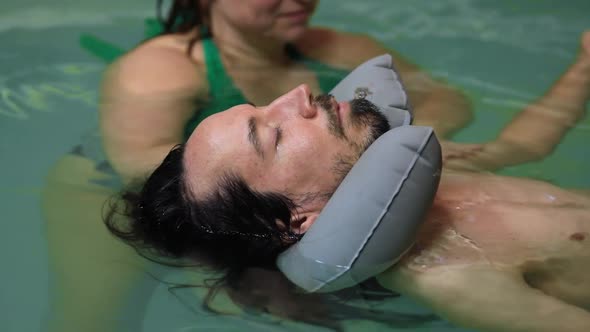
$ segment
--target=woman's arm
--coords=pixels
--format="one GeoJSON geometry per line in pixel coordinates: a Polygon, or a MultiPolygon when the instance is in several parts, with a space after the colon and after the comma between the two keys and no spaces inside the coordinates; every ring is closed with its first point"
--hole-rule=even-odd
{"type": "Polygon", "coordinates": [[[450,136],[455,132],[468,124],[472,120],[471,104],[464,94],[458,90],[440,81],[434,79],[427,73],[395,51],[386,47],[374,39],[366,35],[340,32],[325,28],[312,28],[298,45],[305,53],[330,64],[347,68],[354,68],[369,59],[382,54],[388,53],[392,55],[395,67],[399,73],[408,93],[414,112],[414,124],[433,127],[438,137],[442,139],[450,136]]]}
{"type": "Polygon", "coordinates": [[[126,180],[146,175],[158,165],[173,146],[183,142],[184,127],[197,108],[197,102],[204,93],[203,68],[197,65],[181,50],[146,44],[121,58],[108,69],[103,80],[100,103],[100,123],[104,146],[108,158],[115,170],[126,180]]]}
{"type": "Polygon", "coordinates": [[[472,105],[469,99],[459,90],[442,81],[434,79],[427,73],[394,50],[388,48],[387,52],[391,54],[394,60],[394,63],[400,74],[405,86],[410,99],[414,112],[414,125],[433,127],[435,132],[440,139],[446,139],[450,137],[459,130],[469,124],[473,117],[472,110],[472,105]]]}

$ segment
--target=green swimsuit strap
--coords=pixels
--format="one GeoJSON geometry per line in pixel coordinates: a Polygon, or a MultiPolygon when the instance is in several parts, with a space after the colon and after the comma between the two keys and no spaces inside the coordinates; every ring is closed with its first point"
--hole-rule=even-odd
{"type": "MultiPolygon", "coordinates": [[[[204,57],[207,73],[207,79],[209,86],[209,100],[185,126],[185,138],[188,138],[192,132],[200,122],[210,115],[220,112],[239,104],[243,104],[248,102],[244,95],[235,85],[232,79],[227,73],[222,63],[219,50],[211,38],[206,38],[202,40],[204,57]]],[[[287,53],[293,60],[302,62],[308,68],[316,73],[320,87],[323,92],[327,92],[331,90],[348,74],[347,70],[335,68],[312,59],[307,58],[301,54],[291,45],[287,45],[286,49],[287,53]]]]}
{"type": "Polygon", "coordinates": [[[337,68],[307,57],[300,53],[291,43],[286,46],[286,51],[290,57],[294,60],[304,63],[306,67],[316,73],[319,85],[322,92],[326,93],[334,88],[349,72],[348,70],[337,68]]]}
{"type": "MultiPolygon", "coordinates": [[[[239,89],[234,84],[232,78],[228,75],[222,62],[219,50],[211,38],[204,38],[202,42],[205,63],[207,74],[207,80],[209,85],[210,97],[215,100],[221,102],[225,105],[234,105],[246,103],[247,99],[243,95],[239,89]]],[[[232,106],[223,108],[226,109],[232,106]]]]}
{"type": "Polygon", "coordinates": [[[207,81],[209,85],[209,98],[193,117],[189,121],[185,127],[185,138],[188,138],[192,132],[200,122],[210,115],[223,111],[236,105],[243,104],[248,102],[240,90],[234,85],[233,81],[226,71],[221,60],[219,50],[211,38],[205,38],[201,40],[203,49],[207,81]]]}

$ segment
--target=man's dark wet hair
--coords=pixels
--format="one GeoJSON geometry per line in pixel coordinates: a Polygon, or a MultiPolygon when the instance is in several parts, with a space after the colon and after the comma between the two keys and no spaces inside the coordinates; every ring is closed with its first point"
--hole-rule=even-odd
{"type": "Polygon", "coordinates": [[[106,216],[105,221],[109,231],[131,245],[141,252],[169,258],[191,258],[218,272],[222,272],[229,278],[240,275],[248,267],[274,268],[277,255],[299,239],[299,235],[278,227],[277,221],[281,221],[284,225],[288,225],[296,206],[288,197],[279,193],[266,193],[254,191],[238,176],[229,174],[220,178],[217,188],[205,197],[196,199],[189,189],[184,169],[183,157],[184,145],[179,145],[170,152],[162,163],[147,179],[140,190],[129,190],[122,193],[123,209],[114,207],[106,216]],[[118,211],[127,217],[125,224],[121,224],[116,216],[118,211]]]}
{"type": "MultiPolygon", "coordinates": [[[[404,314],[359,308],[343,303],[338,296],[300,292],[277,268],[275,262],[277,256],[300,238],[300,235],[277,225],[277,220],[287,226],[297,207],[292,200],[282,194],[256,192],[237,176],[229,174],[220,179],[218,189],[201,199],[195,199],[189,190],[183,164],[184,145],[177,145],[167,156],[159,167],[136,189],[125,190],[110,206],[104,217],[105,224],[111,233],[136,249],[139,254],[155,262],[171,266],[204,268],[208,271],[220,272],[214,284],[204,285],[210,289],[204,301],[204,309],[212,310],[210,304],[218,290],[225,289],[234,302],[248,308],[341,331],[340,321],[352,319],[371,319],[396,327],[417,326],[424,322],[434,320],[433,316],[404,314]]],[[[381,291],[380,299],[396,295],[381,291]]],[[[361,285],[358,296],[365,296],[361,285]]]]}

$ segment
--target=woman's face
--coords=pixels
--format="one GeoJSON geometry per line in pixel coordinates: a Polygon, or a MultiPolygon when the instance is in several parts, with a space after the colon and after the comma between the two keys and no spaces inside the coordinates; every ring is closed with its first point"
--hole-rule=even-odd
{"type": "Polygon", "coordinates": [[[260,34],[287,42],[296,40],[305,32],[308,22],[316,7],[318,0],[213,0],[211,3],[211,14],[214,20],[219,19],[223,20],[229,25],[242,31],[260,34]]]}

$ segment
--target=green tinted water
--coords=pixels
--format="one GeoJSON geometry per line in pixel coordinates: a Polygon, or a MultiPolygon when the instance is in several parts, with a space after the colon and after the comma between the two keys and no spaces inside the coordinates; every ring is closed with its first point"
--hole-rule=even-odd
{"type": "MultiPolygon", "coordinates": [[[[33,0],[0,3],[0,204],[1,208],[0,257],[4,263],[0,280],[0,330],[5,331],[36,331],[41,330],[48,312],[48,289],[47,254],[44,223],[41,214],[40,197],[46,174],[50,167],[76,144],[94,133],[97,123],[96,109],[98,81],[105,64],[80,48],[79,37],[83,34],[91,34],[127,48],[143,38],[143,20],[154,12],[151,1],[138,0],[121,2],[100,0],[80,1],[59,0],[43,3],[33,0]]],[[[490,140],[520,108],[544,92],[575,57],[580,33],[590,27],[590,1],[580,0],[563,2],[556,8],[555,1],[487,1],[483,0],[415,1],[366,0],[362,1],[323,0],[313,22],[344,30],[369,33],[406,56],[434,75],[464,90],[473,102],[476,112],[475,122],[456,136],[456,140],[468,142],[490,140]]],[[[158,287],[148,305],[144,320],[144,331],[250,330],[254,331],[295,330],[314,330],[308,326],[291,324],[282,327],[271,325],[264,318],[218,317],[190,311],[162,286],[158,287]]],[[[505,174],[543,178],[564,186],[582,188],[590,187],[588,147],[590,140],[590,122],[588,117],[574,129],[551,156],[544,161],[504,170],[505,174]]],[[[426,311],[402,297],[379,306],[408,311],[426,311]]],[[[349,326],[362,330],[383,329],[381,325],[356,322],[349,326]]],[[[455,329],[443,323],[437,323],[436,331],[455,329]]]]}

